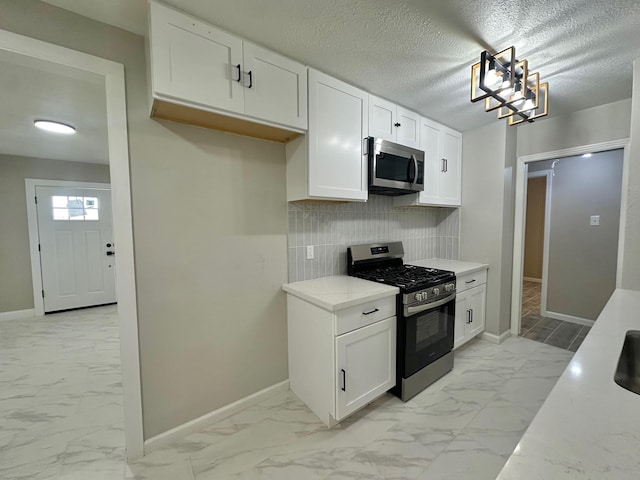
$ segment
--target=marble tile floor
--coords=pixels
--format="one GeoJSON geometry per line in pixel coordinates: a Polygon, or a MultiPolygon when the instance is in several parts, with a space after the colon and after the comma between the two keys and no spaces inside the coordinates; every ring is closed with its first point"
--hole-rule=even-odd
{"type": "Polygon", "coordinates": [[[329,431],[289,390],[127,465],[124,461],[117,311],[111,306],[34,318],[0,323],[0,479],[7,480],[45,479],[88,480],[333,479],[494,479],[572,356],[570,352],[520,337],[509,338],[499,346],[477,339],[456,351],[454,370],[406,404],[389,393],[329,431]]]}
{"type": "Polygon", "coordinates": [[[427,479],[494,480],[572,356],[571,352],[520,337],[511,337],[499,345],[476,339],[456,351],[454,370],[407,403],[387,394],[329,431],[290,391],[281,393],[165,448],[159,449],[126,467],[126,480],[211,480],[215,479],[268,480],[427,479]]]}
{"type": "Polygon", "coordinates": [[[116,305],[47,315],[40,317],[0,322],[0,479],[9,480],[65,479],[110,480],[124,478],[125,462],[118,314],[116,305]]]}

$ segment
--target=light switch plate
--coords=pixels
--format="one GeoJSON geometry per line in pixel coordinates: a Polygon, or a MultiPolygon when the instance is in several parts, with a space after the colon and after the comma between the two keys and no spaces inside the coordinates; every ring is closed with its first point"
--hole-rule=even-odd
{"type": "Polygon", "coordinates": [[[600,216],[598,215],[592,215],[590,218],[590,226],[599,226],[600,224],[600,216]]]}
{"type": "Polygon", "coordinates": [[[312,245],[308,245],[307,248],[306,256],[307,260],[314,259],[314,246],[312,245]]]}

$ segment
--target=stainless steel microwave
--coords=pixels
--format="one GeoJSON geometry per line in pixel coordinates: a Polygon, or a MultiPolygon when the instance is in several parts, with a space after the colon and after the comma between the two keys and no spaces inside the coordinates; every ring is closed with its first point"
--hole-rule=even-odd
{"type": "Polygon", "coordinates": [[[368,164],[369,192],[374,194],[395,196],[424,191],[424,152],[419,150],[401,145],[378,138],[368,137],[365,140],[367,146],[368,164]]]}

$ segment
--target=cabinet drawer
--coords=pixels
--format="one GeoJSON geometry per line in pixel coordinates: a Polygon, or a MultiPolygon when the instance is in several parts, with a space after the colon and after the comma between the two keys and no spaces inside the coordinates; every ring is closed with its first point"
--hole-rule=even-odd
{"type": "Polygon", "coordinates": [[[459,293],[469,289],[487,283],[487,270],[485,269],[473,273],[457,276],[456,283],[456,291],[459,293]]]}
{"type": "Polygon", "coordinates": [[[372,324],[380,320],[396,315],[396,296],[391,296],[358,305],[336,312],[336,335],[340,335],[353,330],[372,324]]]}

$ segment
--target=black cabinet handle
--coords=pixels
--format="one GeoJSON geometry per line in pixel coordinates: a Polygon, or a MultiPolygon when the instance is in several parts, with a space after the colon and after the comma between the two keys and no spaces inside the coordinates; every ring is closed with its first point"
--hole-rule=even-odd
{"type": "Polygon", "coordinates": [[[378,307],[377,309],[376,307],[375,309],[368,312],[363,312],[363,315],[369,315],[379,311],[378,307]]]}
{"type": "Polygon", "coordinates": [[[476,280],[477,279],[472,279],[474,280],[465,281],[465,284],[469,284],[475,282],[476,280]]]}
{"type": "Polygon", "coordinates": [[[107,251],[106,254],[108,256],[114,256],[115,254],[115,252],[111,251],[107,251]]]}
{"type": "Polygon", "coordinates": [[[401,124],[397,122],[395,123],[394,124],[395,127],[400,127],[401,125],[401,124]]]}
{"type": "Polygon", "coordinates": [[[252,77],[252,72],[251,69],[248,73],[249,77],[249,83],[248,88],[252,88],[253,84],[252,77]]]}
{"type": "Polygon", "coordinates": [[[473,321],[473,309],[470,309],[470,323],[474,322],[473,321]]]}
{"type": "Polygon", "coordinates": [[[241,66],[242,65],[238,64],[234,67],[237,69],[238,77],[236,80],[238,82],[240,82],[242,78],[241,70],[241,66]]]}
{"type": "Polygon", "coordinates": [[[471,309],[467,309],[467,322],[465,323],[470,324],[472,322],[471,318],[472,314],[472,310],[471,309]]]}
{"type": "Polygon", "coordinates": [[[342,391],[346,391],[346,373],[344,369],[341,369],[342,377],[342,385],[341,389],[342,391]]]}
{"type": "Polygon", "coordinates": [[[441,161],[442,161],[442,165],[441,172],[445,172],[445,160],[446,162],[445,158],[442,158],[441,161]]]}

